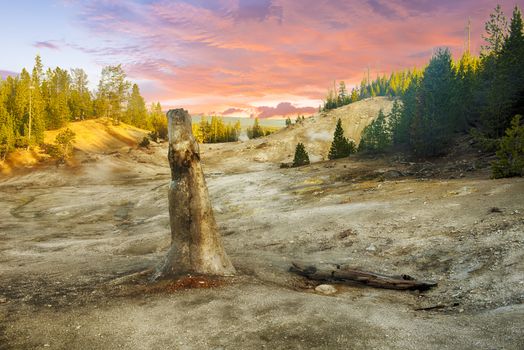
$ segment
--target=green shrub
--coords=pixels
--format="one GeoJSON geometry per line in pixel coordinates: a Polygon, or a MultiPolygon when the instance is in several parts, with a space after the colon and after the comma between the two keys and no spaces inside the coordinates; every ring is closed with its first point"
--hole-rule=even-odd
{"type": "Polygon", "coordinates": [[[63,159],[67,159],[71,155],[73,148],[72,146],[75,141],[76,134],[70,129],[68,128],[60,132],[59,132],[55,139],[55,143],[56,143],[59,149],[59,157],[63,159]]]}
{"type": "Polygon", "coordinates": [[[146,148],[150,145],[150,141],[148,137],[143,137],[142,141],[139,143],[139,147],[146,148]]]}
{"type": "Polygon", "coordinates": [[[496,151],[499,145],[500,141],[499,139],[491,138],[488,137],[477,129],[471,129],[470,131],[470,135],[471,135],[476,146],[483,152],[487,153],[491,153],[496,151]]]}
{"type": "Polygon", "coordinates": [[[499,149],[496,153],[498,159],[492,163],[493,178],[500,178],[518,176],[524,176],[524,125],[520,125],[521,115],[516,115],[512,120],[510,128],[506,129],[506,134],[501,140],[499,149]]]}

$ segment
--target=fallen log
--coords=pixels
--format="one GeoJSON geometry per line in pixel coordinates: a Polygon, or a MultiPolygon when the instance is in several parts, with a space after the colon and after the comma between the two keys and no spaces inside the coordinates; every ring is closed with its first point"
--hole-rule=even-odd
{"type": "Polygon", "coordinates": [[[389,276],[338,265],[328,265],[324,267],[308,266],[301,265],[293,262],[289,271],[297,274],[312,280],[336,283],[356,283],[378,288],[401,290],[414,290],[425,291],[437,285],[436,282],[417,280],[409,275],[393,276],[389,276]]]}

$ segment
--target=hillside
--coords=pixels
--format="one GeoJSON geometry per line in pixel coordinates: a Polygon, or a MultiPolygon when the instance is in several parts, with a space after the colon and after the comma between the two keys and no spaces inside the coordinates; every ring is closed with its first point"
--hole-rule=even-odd
{"type": "MultiPolygon", "coordinates": [[[[111,120],[104,118],[99,118],[83,121],[70,123],[66,126],[73,131],[76,135],[74,146],[76,150],[93,153],[103,153],[118,150],[125,147],[135,147],[141,139],[147,135],[148,131],[123,123],[118,125],[114,125],[111,120]]],[[[46,143],[54,143],[57,134],[64,128],[58,130],[46,131],[44,141],[46,143]]]]}
{"type": "MultiPolygon", "coordinates": [[[[103,118],[99,118],[70,123],[65,127],[57,130],[45,131],[44,136],[44,143],[49,144],[53,144],[58,133],[66,128],[70,129],[76,134],[75,138],[74,149],[85,153],[98,154],[117,151],[124,148],[135,147],[145,135],[149,132],[124,123],[115,126],[110,120],[103,118]]],[[[16,169],[25,168],[30,168],[38,165],[45,161],[48,157],[38,146],[30,150],[19,149],[8,155],[5,161],[0,161],[0,174],[7,175],[16,169]]]]}
{"type": "Polygon", "coordinates": [[[215,166],[222,167],[223,171],[228,171],[232,168],[241,167],[256,168],[257,164],[267,162],[277,164],[284,162],[292,162],[296,145],[300,142],[304,144],[312,162],[326,160],[329,151],[337,121],[340,118],[346,136],[358,145],[363,129],[375,119],[381,109],[388,114],[393,106],[393,101],[385,97],[377,97],[360,101],[330,111],[317,114],[305,119],[303,123],[293,125],[268,136],[243,142],[227,144],[211,144],[201,145],[201,151],[207,155],[206,160],[207,164],[211,163],[215,166]],[[218,164],[219,157],[214,156],[219,153],[225,155],[236,155],[235,159],[243,164],[235,162],[224,164],[218,164]]]}

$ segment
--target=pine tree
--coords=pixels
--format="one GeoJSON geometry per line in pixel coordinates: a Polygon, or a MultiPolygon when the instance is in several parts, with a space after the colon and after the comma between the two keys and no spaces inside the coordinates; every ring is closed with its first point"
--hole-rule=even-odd
{"type": "Polygon", "coordinates": [[[145,101],[143,97],[141,96],[139,88],[137,84],[133,84],[131,94],[128,101],[124,121],[138,127],[143,128],[147,128],[147,111],[145,101]]]}
{"type": "Polygon", "coordinates": [[[91,94],[88,87],[88,77],[84,70],[80,68],[71,69],[71,91],[69,99],[69,108],[71,112],[71,119],[76,120],[83,120],[92,116],[93,114],[93,104],[91,94]]]}
{"type": "Polygon", "coordinates": [[[365,152],[377,153],[384,152],[391,144],[391,135],[386,121],[386,117],[381,108],[376,119],[372,121],[369,125],[364,128],[358,150],[360,152],[364,151],[365,152]]]}
{"type": "Polygon", "coordinates": [[[257,138],[264,136],[265,136],[265,133],[262,127],[260,126],[258,118],[255,118],[254,123],[252,127],[247,129],[247,134],[248,138],[252,139],[257,138]]]}
{"type": "Polygon", "coordinates": [[[340,81],[339,86],[338,92],[338,96],[337,107],[343,106],[348,104],[349,102],[349,97],[347,89],[344,81],[340,81]]]}
{"type": "Polygon", "coordinates": [[[501,52],[505,41],[507,36],[507,32],[508,28],[507,19],[504,14],[500,5],[497,5],[494,11],[490,16],[489,22],[486,22],[485,27],[486,35],[483,37],[486,43],[482,48],[482,52],[483,56],[494,54],[497,55],[501,52]]]}
{"type": "Polygon", "coordinates": [[[120,64],[116,66],[107,66],[103,68],[101,77],[98,88],[98,92],[96,104],[97,112],[99,116],[111,117],[116,124],[121,120],[123,112],[123,105],[127,97],[128,91],[130,87],[130,82],[126,80],[126,74],[120,64]]]}
{"type": "Polygon", "coordinates": [[[285,121],[285,123],[286,127],[290,127],[292,124],[292,122],[290,118],[291,117],[287,117],[285,121]]]}
{"type": "Polygon", "coordinates": [[[69,101],[70,87],[70,77],[68,71],[67,71],[57,67],[54,70],[48,69],[46,73],[46,79],[43,84],[42,89],[46,106],[46,112],[45,121],[46,129],[57,129],[63,127],[70,119],[70,115],[71,115],[68,102],[69,101]]]}
{"type": "Polygon", "coordinates": [[[293,167],[296,167],[305,165],[310,164],[310,162],[308,154],[303,144],[299,142],[296,146],[294,158],[293,163],[293,167]]]}
{"type": "Polygon", "coordinates": [[[519,8],[515,6],[511,20],[509,34],[504,46],[503,53],[501,56],[502,63],[506,73],[508,96],[511,104],[506,121],[508,126],[510,117],[516,114],[524,113],[524,32],[522,14],[519,8]]]}
{"type": "Polygon", "coordinates": [[[402,143],[400,136],[400,129],[403,115],[402,114],[402,107],[399,100],[395,99],[393,103],[392,109],[389,115],[388,122],[388,127],[391,137],[391,141],[393,145],[398,145],[402,143]]]}
{"type": "Polygon", "coordinates": [[[30,91],[31,103],[31,110],[32,136],[31,134],[32,143],[40,144],[44,141],[45,121],[45,102],[43,96],[41,87],[44,79],[43,71],[43,67],[40,56],[35,56],[35,64],[33,70],[32,70],[30,91]]]}
{"type": "Polygon", "coordinates": [[[7,83],[0,78],[0,160],[5,160],[7,154],[13,150],[15,146],[15,134],[13,118],[9,112],[6,107],[8,100],[8,87],[7,83]]]}
{"type": "Polygon", "coordinates": [[[498,6],[486,25],[486,30],[489,35],[485,38],[488,43],[484,50],[482,59],[483,67],[481,78],[482,86],[478,100],[482,102],[481,115],[483,130],[488,136],[497,138],[503,136],[505,129],[509,127],[511,118],[514,114],[521,113],[524,106],[524,68],[523,57],[524,53],[522,27],[522,17],[519,9],[515,8],[508,33],[507,20],[498,6]]]}
{"type": "Polygon", "coordinates": [[[157,137],[166,141],[168,137],[168,126],[167,119],[163,114],[161,105],[158,101],[156,104],[152,103],[150,108],[148,120],[149,119],[148,124],[152,130],[152,138],[156,141],[157,137]]]}
{"type": "Polygon", "coordinates": [[[416,112],[411,123],[411,127],[410,144],[413,151],[420,156],[434,156],[443,153],[447,146],[451,138],[454,124],[452,118],[452,85],[454,77],[452,67],[451,53],[446,49],[440,49],[434,55],[425,71],[420,87],[418,99],[416,102],[416,112]]]}
{"type": "Polygon", "coordinates": [[[328,156],[330,160],[342,158],[346,157],[355,152],[355,145],[353,141],[349,141],[345,136],[344,138],[344,133],[341,122],[341,119],[338,119],[333,139],[328,156]]]}
{"type": "Polygon", "coordinates": [[[452,112],[452,118],[455,131],[467,131],[472,124],[477,120],[479,112],[476,94],[479,88],[479,82],[478,75],[480,62],[478,58],[472,56],[469,52],[465,52],[459,61],[454,64],[454,78],[452,86],[453,103],[452,112]]]}

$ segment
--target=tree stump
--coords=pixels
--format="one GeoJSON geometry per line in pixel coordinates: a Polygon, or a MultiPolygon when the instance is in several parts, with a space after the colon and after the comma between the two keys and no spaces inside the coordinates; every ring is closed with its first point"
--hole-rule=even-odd
{"type": "Polygon", "coordinates": [[[204,176],[200,162],[199,146],[192,133],[191,117],[185,109],[174,109],[167,112],[169,141],[168,158],[171,170],[171,181],[168,194],[171,235],[171,246],[155,277],[175,277],[187,274],[196,274],[226,276],[235,274],[235,270],[223,247],[214,216],[204,176]]]}

